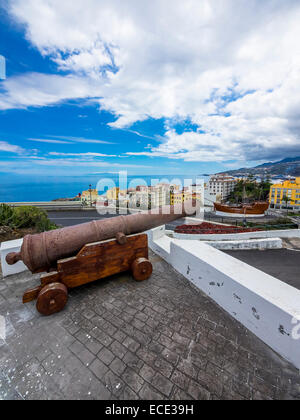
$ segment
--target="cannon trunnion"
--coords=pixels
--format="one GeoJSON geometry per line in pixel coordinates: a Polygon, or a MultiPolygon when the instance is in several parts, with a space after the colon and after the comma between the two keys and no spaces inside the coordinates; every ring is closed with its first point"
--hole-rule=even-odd
{"type": "Polygon", "coordinates": [[[109,240],[88,244],[81,249],[76,256],[64,259],[58,260],[56,270],[49,273],[41,274],[41,285],[33,289],[27,290],[23,297],[23,304],[37,299],[37,310],[43,315],[48,316],[63,310],[68,300],[68,290],[86,284],[120,273],[128,271],[132,272],[133,278],[137,281],[143,281],[148,279],[152,273],[152,265],[148,258],[148,239],[147,234],[142,234],[127,236],[120,234],[116,240],[109,240]]]}

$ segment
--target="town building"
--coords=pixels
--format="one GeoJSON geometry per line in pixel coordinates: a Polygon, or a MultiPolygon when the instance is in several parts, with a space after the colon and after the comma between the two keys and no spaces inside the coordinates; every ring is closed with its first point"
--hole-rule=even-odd
{"type": "MultiPolygon", "coordinates": [[[[107,200],[109,204],[113,204],[120,207],[139,208],[144,210],[157,208],[174,203],[174,196],[176,203],[183,201],[176,198],[181,196],[181,190],[179,185],[163,183],[159,183],[154,186],[150,186],[142,185],[138,186],[134,189],[122,190],[116,187],[109,190],[106,193],[107,200]]],[[[200,200],[201,195],[194,192],[195,191],[192,187],[188,187],[183,190],[184,200],[195,198],[200,200]]]]}
{"type": "Polygon", "coordinates": [[[113,188],[108,190],[106,194],[107,195],[107,199],[110,201],[117,201],[119,197],[120,188],[119,187],[115,187],[113,188]]]}
{"type": "Polygon", "coordinates": [[[171,193],[170,198],[170,204],[173,205],[179,204],[184,202],[184,192],[182,191],[180,192],[175,192],[171,193]]]}
{"type": "Polygon", "coordinates": [[[179,190],[179,186],[175,185],[172,185],[164,183],[160,183],[153,187],[151,193],[151,200],[153,204],[154,207],[160,207],[166,205],[170,205],[171,199],[171,193],[175,191],[179,190]]]}
{"type": "Polygon", "coordinates": [[[193,199],[196,200],[201,201],[202,197],[200,193],[196,192],[194,192],[188,188],[187,188],[180,191],[171,193],[170,198],[170,204],[172,205],[181,204],[185,202],[193,199]]]}
{"type": "Polygon", "coordinates": [[[275,184],[271,186],[270,191],[270,200],[269,198],[271,208],[280,209],[288,207],[291,210],[300,210],[300,177],[295,178],[297,179],[291,180],[287,180],[280,184],[275,184]]]}
{"type": "Polygon", "coordinates": [[[150,209],[151,201],[151,197],[150,192],[146,189],[143,188],[142,191],[138,190],[129,194],[129,207],[132,208],[139,208],[145,210],[150,209]]]}
{"type": "Polygon", "coordinates": [[[170,205],[171,201],[171,196],[174,191],[179,191],[181,186],[164,183],[160,183],[154,186],[137,186],[135,191],[130,193],[130,207],[135,207],[143,209],[151,209],[161,207],[165,205],[170,205]]]}
{"type": "Polygon", "coordinates": [[[127,191],[128,190],[120,190],[119,192],[118,199],[119,207],[123,207],[127,208],[129,204],[129,195],[127,191]]]}
{"type": "Polygon", "coordinates": [[[98,199],[99,195],[97,189],[88,189],[90,190],[83,191],[81,195],[81,204],[86,205],[91,205],[96,203],[98,199]]]}
{"type": "Polygon", "coordinates": [[[233,192],[239,180],[239,179],[226,175],[214,175],[210,177],[208,184],[208,195],[217,196],[218,198],[218,195],[221,201],[222,201],[227,199],[231,192],[233,192]]]}
{"type": "Polygon", "coordinates": [[[219,204],[221,201],[221,196],[219,195],[214,194],[210,192],[207,183],[204,188],[204,206],[212,210],[214,207],[214,203],[218,202],[219,204]]]}

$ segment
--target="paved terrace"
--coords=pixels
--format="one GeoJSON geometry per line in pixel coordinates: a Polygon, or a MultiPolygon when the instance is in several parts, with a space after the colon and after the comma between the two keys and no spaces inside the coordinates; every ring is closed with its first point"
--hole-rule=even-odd
{"type": "Polygon", "coordinates": [[[297,370],[277,355],[227,314],[208,298],[197,290],[157,256],[151,255],[155,273],[147,282],[137,283],[127,274],[73,290],[68,305],[64,312],[48,318],[42,317],[36,312],[34,303],[22,306],[21,299],[24,289],[36,285],[38,279],[27,273],[0,281],[0,314],[6,317],[7,335],[6,342],[0,341],[0,399],[174,399],[300,399],[300,378],[297,370]]]}

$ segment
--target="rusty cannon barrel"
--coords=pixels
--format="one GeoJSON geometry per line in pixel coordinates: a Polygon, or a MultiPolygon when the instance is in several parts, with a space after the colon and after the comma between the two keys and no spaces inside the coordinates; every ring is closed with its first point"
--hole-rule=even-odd
{"type": "Polygon", "coordinates": [[[105,240],[116,238],[121,242],[125,235],[140,233],[165,224],[185,216],[189,216],[195,214],[197,210],[197,204],[194,199],[183,204],[179,204],[174,206],[166,206],[146,212],[124,216],[119,216],[103,220],[94,221],[79,225],[46,232],[39,234],[25,236],[20,253],[11,253],[7,255],[6,260],[8,264],[12,265],[22,260],[32,273],[47,271],[55,267],[56,263],[59,259],[67,258],[73,256],[81,250],[84,245],[105,240]]]}

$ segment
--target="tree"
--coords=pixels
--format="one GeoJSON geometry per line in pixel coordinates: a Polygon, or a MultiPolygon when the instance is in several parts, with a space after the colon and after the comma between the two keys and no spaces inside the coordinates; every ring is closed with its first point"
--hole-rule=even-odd
{"type": "Polygon", "coordinates": [[[253,174],[249,174],[248,177],[247,181],[245,182],[254,182],[255,184],[255,181],[256,183],[255,178],[253,174]]]}
{"type": "Polygon", "coordinates": [[[268,180],[258,183],[252,178],[254,177],[250,177],[246,180],[241,180],[237,183],[233,192],[229,195],[228,200],[232,203],[240,203],[246,201],[261,201],[259,200],[265,201],[267,200],[270,192],[270,188],[272,184],[268,180]]]}
{"type": "Polygon", "coordinates": [[[290,201],[288,196],[284,195],[282,199],[283,203],[284,201],[286,205],[286,209],[288,215],[288,205],[289,201],[290,201]]]}

